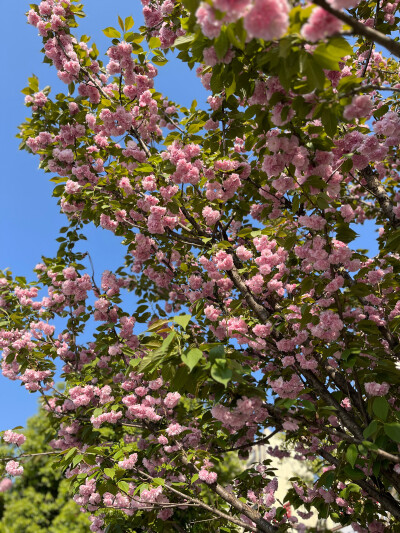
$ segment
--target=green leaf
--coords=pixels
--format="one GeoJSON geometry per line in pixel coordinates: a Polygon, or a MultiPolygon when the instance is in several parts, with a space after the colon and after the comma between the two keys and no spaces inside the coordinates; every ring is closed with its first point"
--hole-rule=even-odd
{"type": "Polygon", "coordinates": [[[334,136],[337,130],[338,124],[338,117],[336,113],[329,107],[325,106],[322,111],[321,118],[322,123],[326,132],[330,137],[334,136]]]}
{"type": "Polygon", "coordinates": [[[165,353],[175,338],[177,334],[176,331],[171,331],[167,337],[164,340],[161,346],[157,352],[164,353],[165,353]]]}
{"type": "Polygon", "coordinates": [[[346,93],[350,90],[360,85],[363,80],[362,78],[358,78],[355,76],[345,76],[340,80],[337,88],[339,93],[343,92],[346,93]]]}
{"type": "Polygon", "coordinates": [[[135,43],[137,44],[141,43],[144,39],[144,35],[137,33],[130,32],[126,34],[125,37],[126,42],[135,43]]]}
{"type": "Polygon", "coordinates": [[[356,444],[352,444],[347,448],[346,453],[346,460],[348,461],[352,468],[354,468],[358,455],[358,450],[356,444]]]}
{"type": "Polygon", "coordinates": [[[311,186],[315,188],[323,189],[327,186],[325,181],[320,177],[315,175],[312,175],[308,177],[306,183],[311,186]]]}
{"type": "Polygon", "coordinates": [[[355,480],[359,480],[365,478],[365,474],[358,468],[354,468],[349,465],[351,464],[347,464],[343,469],[346,475],[351,479],[355,480]]]}
{"type": "Polygon", "coordinates": [[[159,47],[161,44],[161,42],[159,38],[157,37],[151,37],[148,41],[148,45],[150,49],[152,49],[159,48],[159,47]]]}
{"type": "Polygon", "coordinates": [[[119,26],[121,27],[122,31],[125,31],[124,23],[121,17],[119,15],[118,18],[119,26]]]}
{"type": "Polygon", "coordinates": [[[67,452],[64,458],[65,461],[68,461],[70,459],[77,453],[78,449],[75,447],[73,447],[67,452]]]}
{"type": "Polygon", "coordinates": [[[214,47],[218,58],[221,59],[225,56],[228,50],[229,46],[229,40],[228,36],[226,32],[222,30],[219,35],[217,39],[214,40],[214,47]]]}
{"type": "Polygon", "coordinates": [[[213,362],[217,359],[223,359],[225,356],[225,352],[223,344],[215,346],[209,351],[209,357],[212,362],[213,362]]]}
{"type": "Polygon", "coordinates": [[[377,119],[381,117],[388,112],[389,108],[389,106],[387,105],[382,105],[380,108],[373,112],[373,115],[375,119],[377,119]]]}
{"type": "Polygon", "coordinates": [[[336,476],[336,472],[331,470],[324,472],[320,477],[318,481],[318,486],[324,486],[329,489],[332,485],[334,481],[336,476]]]}
{"type": "Polygon", "coordinates": [[[384,421],[386,420],[389,412],[389,404],[385,397],[376,397],[373,402],[372,408],[375,415],[384,421]]]}
{"type": "Polygon", "coordinates": [[[185,330],[186,330],[187,326],[190,321],[192,317],[191,316],[186,314],[186,315],[175,316],[174,318],[174,322],[179,325],[185,330]]]}
{"type": "Polygon", "coordinates": [[[330,39],[327,45],[327,52],[334,58],[341,59],[345,56],[354,54],[353,48],[345,38],[340,36],[335,36],[330,39]]]}
{"type": "Polygon", "coordinates": [[[167,324],[170,320],[171,319],[159,319],[161,320],[157,320],[150,325],[147,329],[148,332],[151,332],[159,330],[163,325],[167,324]]]}
{"type": "Polygon", "coordinates": [[[174,46],[180,50],[184,50],[188,49],[190,44],[194,41],[196,35],[192,34],[186,34],[188,35],[181,36],[176,39],[173,44],[173,48],[174,46]]]}
{"type": "Polygon", "coordinates": [[[339,70],[339,59],[331,55],[326,44],[321,44],[314,50],[313,57],[317,62],[323,69],[335,70],[339,70]]]}
{"type": "Polygon", "coordinates": [[[37,76],[35,75],[31,75],[33,76],[28,78],[29,88],[33,90],[33,92],[38,92],[39,90],[39,81],[37,76]]]}
{"type": "Polygon", "coordinates": [[[354,240],[358,235],[354,230],[350,228],[349,224],[343,223],[342,224],[338,224],[337,229],[337,239],[347,244],[348,243],[354,240]]]}
{"type": "Polygon", "coordinates": [[[119,481],[117,484],[120,489],[126,493],[129,493],[130,488],[128,483],[125,481],[119,481]]]}
{"type": "Polygon", "coordinates": [[[239,39],[235,33],[235,29],[233,24],[232,26],[232,24],[227,27],[227,35],[230,41],[233,45],[241,50],[244,50],[244,43],[239,39]]]}
{"type": "Polygon", "coordinates": [[[79,463],[81,462],[84,456],[82,455],[84,454],[81,454],[77,455],[73,458],[72,465],[74,467],[79,463]]]}
{"type": "Polygon", "coordinates": [[[235,93],[236,85],[236,81],[234,77],[233,80],[231,84],[227,89],[226,87],[225,93],[225,97],[228,98],[233,94],[235,93]]]}
{"type": "Polygon", "coordinates": [[[378,431],[378,424],[376,420],[373,420],[367,427],[363,432],[364,438],[368,439],[369,438],[378,431]]]}
{"type": "Polygon", "coordinates": [[[341,166],[341,171],[344,172],[349,172],[353,167],[353,162],[351,158],[347,158],[341,166]]]}
{"type": "Polygon", "coordinates": [[[211,375],[214,380],[222,384],[226,387],[232,377],[232,370],[227,367],[220,364],[213,364],[211,367],[211,375]]]}
{"type": "Polygon", "coordinates": [[[184,363],[189,367],[190,371],[194,370],[193,369],[202,358],[203,356],[203,352],[197,348],[193,348],[186,353],[182,353],[181,358],[184,363]]]}
{"type": "Polygon", "coordinates": [[[121,37],[121,33],[117,30],[116,29],[111,27],[108,27],[102,30],[104,34],[108,37],[115,38],[119,38],[121,37]]]}
{"type": "Polygon", "coordinates": [[[321,66],[317,62],[313,60],[311,56],[305,57],[305,73],[307,77],[307,80],[311,86],[318,89],[322,89],[324,87],[325,79],[325,75],[321,66]]]}
{"type": "Polygon", "coordinates": [[[384,431],[386,435],[394,441],[398,443],[400,443],[400,423],[388,423],[384,424],[384,431]]]}
{"type": "Polygon", "coordinates": [[[112,479],[114,478],[115,474],[115,469],[111,468],[105,468],[104,470],[104,474],[112,479]]]}
{"type": "Polygon", "coordinates": [[[164,56],[159,55],[157,56],[153,56],[151,60],[155,65],[161,66],[165,65],[168,61],[164,56]]]}
{"type": "Polygon", "coordinates": [[[129,17],[125,18],[125,31],[127,31],[133,27],[134,25],[134,21],[132,17],[133,16],[127,16],[129,17]]]}
{"type": "Polygon", "coordinates": [[[154,169],[153,168],[150,164],[148,164],[144,163],[146,164],[141,164],[136,167],[136,170],[142,172],[146,173],[149,172],[153,172],[154,169]]]}
{"type": "Polygon", "coordinates": [[[316,407],[315,406],[311,401],[307,400],[302,400],[302,405],[303,405],[305,409],[312,411],[316,411],[316,407]]]}

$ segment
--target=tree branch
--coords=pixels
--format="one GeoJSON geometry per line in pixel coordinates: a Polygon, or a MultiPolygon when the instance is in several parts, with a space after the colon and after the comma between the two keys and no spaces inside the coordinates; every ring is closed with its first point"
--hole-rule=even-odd
{"type": "Polygon", "coordinates": [[[400,221],[395,215],[393,210],[393,206],[387,193],[384,187],[380,181],[376,174],[370,165],[369,165],[360,171],[360,176],[365,180],[366,184],[364,187],[376,197],[380,205],[383,214],[390,222],[393,227],[397,227],[400,225],[400,221]]]}

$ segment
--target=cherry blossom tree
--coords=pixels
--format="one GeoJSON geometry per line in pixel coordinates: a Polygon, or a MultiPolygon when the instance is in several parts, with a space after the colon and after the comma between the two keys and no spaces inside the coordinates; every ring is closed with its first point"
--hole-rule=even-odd
{"type": "MultiPolygon", "coordinates": [[[[78,40],[74,35],[83,7],[74,0],[44,0],[26,15],[43,40],[44,61],[53,65],[67,90],[53,98],[34,76],[23,91],[32,114],[20,128],[21,147],[39,156],[41,168],[52,176],[54,192],[69,223],[61,229],[59,253],[35,266],[37,281],[30,283],[5,271],[0,279],[2,371],[7,378],[21,381],[28,391],[39,391],[55,432],[52,458],[66,470],[74,500],[90,515],[92,532],[307,531],[309,517],[329,518],[335,530],[350,524],[357,533],[400,531],[400,411],[399,328],[400,217],[399,170],[400,118],[398,112],[400,44],[396,35],[398,1],[314,0],[314,4],[283,0],[142,0],[145,26],[134,32],[132,17],[118,18],[119,26],[103,30],[110,40],[105,59],[87,35],[78,40]],[[157,74],[173,54],[195,71],[209,94],[206,102],[187,109],[157,91],[157,74]],[[221,474],[233,451],[243,458],[263,443],[269,455],[313,462],[316,474],[312,483],[294,474],[284,500],[276,497],[279,481],[269,459],[249,464],[239,475],[235,469],[221,474]],[[99,280],[85,245],[85,227],[93,224],[113,233],[126,249],[125,263],[114,272],[104,271],[99,280]],[[376,223],[369,239],[380,251],[373,257],[354,242],[365,220],[376,223]],[[54,375],[60,360],[67,389],[62,393],[53,387],[54,375]],[[280,447],[267,446],[275,433],[285,434],[280,447]],[[56,316],[66,325],[55,330],[56,316]]],[[[15,457],[3,466],[5,477],[22,474],[24,457],[15,457]]],[[[2,438],[12,443],[21,437],[10,430],[2,438]]]]}

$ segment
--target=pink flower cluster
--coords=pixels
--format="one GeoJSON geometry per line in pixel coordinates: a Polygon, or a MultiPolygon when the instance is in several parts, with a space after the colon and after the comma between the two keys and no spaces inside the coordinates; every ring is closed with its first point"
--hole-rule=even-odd
{"type": "Polygon", "coordinates": [[[344,110],[343,115],[345,119],[350,121],[356,118],[361,118],[365,117],[369,118],[373,109],[373,103],[369,95],[361,95],[353,97],[351,104],[345,106],[344,110]]]}
{"type": "Polygon", "coordinates": [[[381,383],[371,382],[365,382],[364,385],[366,393],[370,396],[384,396],[389,392],[389,388],[390,388],[389,384],[385,382],[381,383]]]}
{"type": "Polygon", "coordinates": [[[320,7],[316,7],[313,11],[307,22],[303,27],[301,33],[308,41],[314,42],[339,32],[342,26],[342,22],[337,18],[320,7]]]}
{"type": "Polygon", "coordinates": [[[107,423],[114,424],[118,422],[122,416],[123,415],[121,411],[113,411],[109,412],[103,413],[98,416],[92,416],[90,420],[94,428],[98,429],[103,423],[107,423]]]}
{"type": "Polygon", "coordinates": [[[126,459],[118,462],[118,466],[123,469],[127,469],[128,470],[134,468],[135,464],[137,463],[138,457],[137,453],[133,453],[126,459]]]}
{"type": "Polygon", "coordinates": [[[212,484],[216,482],[218,477],[216,472],[210,472],[203,468],[199,471],[198,475],[200,480],[203,481],[208,484],[212,484]]]}
{"type": "Polygon", "coordinates": [[[222,405],[218,404],[213,407],[211,411],[214,418],[223,423],[221,424],[233,434],[243,427],[255,425],[264,421],[268,415],[268,411],[263,406],[262,399],[257,397],[251,398],[244,397],[238,400],[236,406],[232,410],[222,405]]]}
{"type": "Polygon", "coordinates": [[[11,489],[13,485],[11,480],[8,478],[4,478],[0,480],[0,493],[3,493],[11,489]]]}
{"type": "Polygon", "coordinates": [[[293,374],[289,380],[287,381],[280,377],[275,380],[269,380],[269,384],[275,393],[282,398],[286,398],[295,399],[300,395],[304,387],[303,383],[297,375],[293,374]]]}
{"type": "Polygon", "coordinates": [[[24,470],[22,466],[21,467],[18,461],[16,461],[12,460],[7,462],[6,467],[6,471],[9,475],[14,476],[20,476],[23,474],[24,470]]]}
{"type": "Polygon", "coordinates": [[[20,446],[26,441],[26,437],[24,435],[14,432],[11,430],[6,430],[3,435],[3,440],[8,443],[11,444],[17,444],[15,445],[20,446]]]}

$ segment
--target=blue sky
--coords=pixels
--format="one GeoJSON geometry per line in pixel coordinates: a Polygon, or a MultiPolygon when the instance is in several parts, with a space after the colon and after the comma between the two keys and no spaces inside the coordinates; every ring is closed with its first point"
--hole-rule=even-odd
{"type": "MultiPolygon", "coordinates": [[[[18,126],[29,113],[23,104],[24,97],[20,92],[27,84],[27,78],[34,73],[38,76],[41,89],[48,84],[52,87],[52,95],[65,90],[65,85],[58,80],[54,69],[42,63],[41,42],[36,29],[26,24],[24,13],[29,9],[29,4],[20,0],[7,3],[5,22],[2,26],[1,61],[4,82],[0,86],[0,100],[3,106],[1,120],[0,141],[2,166],[1,177],[2,204],[0,212],[0,269],[10,268],[15,275],[22,275],[32,279],[32,269],[40,260],[42,255],[53,256],[57,249],[58,229],[65,224],[64,216],[60,215],[56,200],[51,197],[53,186],[49,181],[50,176],[38,170],[38,158],[18,150],[19,140],[15,138],[18,126]]],[[[124,18],[130,15],[135,19],[135,31],[142,24],[141,5],[139,0],[120,0],[115,3],[104,0],[85,0],[84,4],[87,17],[81,20],[77,35],[91,35],[101,52],[105,52],[110,41],[100,31],[107,26],[117,26],[117,14],[124,18]]],[[[188,107],[195,98],[201,104],[208,95],[193,72],[187,66],[172,58],[171,62],[159,69],[159,75],[156,79],[156,88],[170,98],[188,107]]],[[[0,376],[0,430],[24,424],[27,418],[37,411],[36,395],[29,394],[18,382],[12,382],[0,376]]],[[[97,275],[106,269],[112,269],[120,265],[124,252],[111,232],[89,227],[85,232],[88,237],[87,249],[93,258],[97,275]]],[[[357,246],[369,248],[375,237],[370,226],[364,232],[357,246]]]]}

